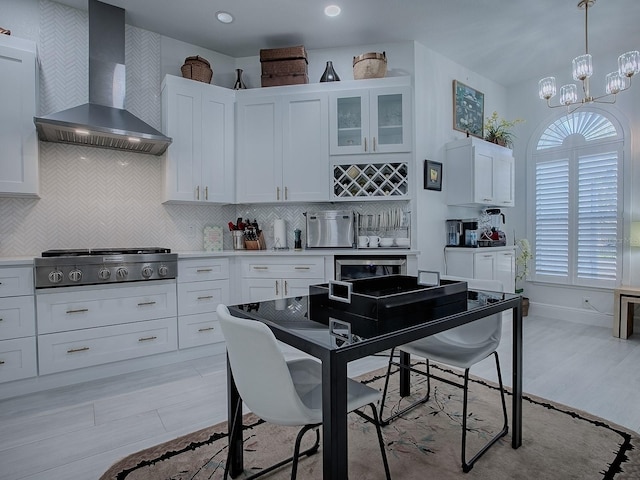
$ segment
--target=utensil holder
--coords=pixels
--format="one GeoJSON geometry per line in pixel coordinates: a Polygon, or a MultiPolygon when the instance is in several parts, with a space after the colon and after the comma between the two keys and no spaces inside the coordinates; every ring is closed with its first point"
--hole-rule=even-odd
{"type": "Polygon", "coordinates": [[[233,245],[233,249],[236,250],[240,250],[245,249],[244,231],[240,230],[233,230],[232,233],[233,245]]]}
{"type": "Polygon", "coordinates": [[[251,250],[266,250],[266,244],[264,238],[263,233],[261,232],[258,238],[258,240],[247,240],[244,242],[245,246],[246,249],[251,250]]]}

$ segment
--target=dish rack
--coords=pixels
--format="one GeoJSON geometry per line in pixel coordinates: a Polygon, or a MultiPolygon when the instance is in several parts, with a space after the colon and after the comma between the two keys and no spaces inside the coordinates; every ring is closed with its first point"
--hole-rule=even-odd
{"type": "Polygon", "coordinates": [[[366,236],[376,236],[380,237],[380,245],[377,247],[361,245],[356,237],[356,244],[357,248],[380,248],[411,249],[410,213],[400,208],[393,208],[376,214],[364,214],[356,213],[356,227],[357,237],[366,236]]]}

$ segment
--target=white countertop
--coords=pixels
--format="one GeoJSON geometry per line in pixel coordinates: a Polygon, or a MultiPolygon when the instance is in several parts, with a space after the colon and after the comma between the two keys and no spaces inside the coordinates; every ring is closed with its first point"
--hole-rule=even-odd
{"type": "Polygon", "coordinates": [[[33,256],[18,256],[14,257],[0,257],[0,266],[32,266],[34,258],[33,256]]]}
{"type": "Polygon", "coordinates": [[[505,245],[507,246],[484,247],[446,247],[446,251],[456,251],[475,252],[490,251],[511,250],[515,249],[515,245],[505,245]]]}

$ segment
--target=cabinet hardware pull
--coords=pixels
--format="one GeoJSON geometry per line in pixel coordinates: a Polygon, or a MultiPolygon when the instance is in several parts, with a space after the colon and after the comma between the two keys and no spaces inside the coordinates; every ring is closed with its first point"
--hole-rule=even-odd
{"type": "Polygon", "coordinates": [[[488,202],[492,201],[492,199],[490,198],[484,198],[483,201],[488,202]]]}
{"type": "Polygon", "coordinates": [[[67,353],[70,354],[85,351],[87,351],[91,348],[87,347],[79,347],[81,348],[71,349],[67,350],[67,353]]]}
{"type": "Polygon", "coordinates": [[[138,306],[145,306],[152,305],[156,304],[156,301],[150,301],[148,302],[144,302],[138,303],[138,306]]]}
{"type": "Polygon", "coordinates": [[[367,139],[368,138],[364,137],[364,151],[367,152],[367,139]]]}
{"type": "Polygon", "coordinates": [[[276,197],[278,197],[275,199],[280,200],[280,187],[277,187],[277,193],[276,197]]]}
{"type": "Polygon", "coordinates": [[[294,269],[297,270],[310,270],[310,267],[306,266],[295,266],[294,269]]]}
{"type": "Polygon", "coordinates": [[[375,153],[376,149],[376,137],[373,137],[373,150],[375,153]]]}
{"type": "Polygon", "coordinates": [[[90,310],[87,308],[83,308],[85,309],[80,309],[70,310],[66,311],[67,314],[82,313],[88,312],[90,310]]]}
{"type": "Polygon", "coordinates": [[[275,284],[275,295],[278,296],[279,294],[278,281],[276,281],[275,284]]]}
{"type": "Polygon", "coordinates": [[[200,188],[199,184],[196,188],[196,200],[199,200],[200,198],[200,188]]]}
{"type": "Polygon", "coordinates": [[[256,270],[268,270],[268,267],[266,266],[253,266],[252,268],[256,270]]]}
{"type": "Polygon", "coordinates": [[[208,200],[208,186],[205,186],[205,200],[208,200]]]}
{"type": "Polygon", "coordinates": [[[285,296],[288,296],[288,283],[285,279],[284,284],[284,292],[285,296]]]}
{"type": "Polygon", "coordinates": [[[203,269],[205,268],[201,269],[197,269],[196,272],[197,273],[203,273],[210,272],[214,269],[210,268],[203,269]]]}
{"type": "Polygon", "coordinates": [[[284,200],[288,200],[288,188],[289,187],[285,186],[284,193],[284,200]]]}
{"type": "Polygon", "coordinates": [[[157,336],[151,336],[149,337],[145,337],[141,338],[140,337],[138,341],[141,342],[149,341],[157,339],[157,336]]]}
{"type": "Polygon", "coordinates": [[[5,361],[4,360],[0,360],[0,365],[6,364],[5,363],[5,361]]]}
{"type": "Polygon", "coordinates": [[[214,327],[208,327],[206,328],[202,328],[198,329],[198,332],[204,332],[214,330],[214,327]]]}
{"type": "Polygon", "coordinates": [[[1,322],[5,319],[2,318],[0,318],[0,322],[1,322]]]}
{"type": "Polygon", "coordinates": [[[201,296],[197,297],[197,300],[206,300],[211,299],[214,297],[211,295],[207,295],[209,296],[201,296]]]}
{"type": "Polygon", "coordinates": [[[486,254],[488,255],[483,255],[484,258],[490,258],[493,256],[490,254],[486,254]]]}

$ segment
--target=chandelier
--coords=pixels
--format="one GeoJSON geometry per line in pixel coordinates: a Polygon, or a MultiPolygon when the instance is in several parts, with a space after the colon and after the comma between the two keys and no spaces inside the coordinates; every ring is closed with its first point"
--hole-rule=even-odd
{"type": "Polygon", "coordinates": [[[583,98],[578,99],[578,90],[576,84],[563,85],[560,89],[559,105],[552,105],[550,101],[556,94],[556,77],[544,77],[538,83],[540,99],[546,100],[548,107],[553,108],[566,106],[569,112],[574,111],[581,106],[587,103],[615,103],[616,95],[620,92],[628,89],[631,84],[631,77],[640,72],[640,53],[636,51],[631,51],[623,54],[618,57],[619,70],[606,75],[606,83],[605,94],[595,97],[590,94],[589,79],[592,75],[592,57],[588,52],[588,9],[594,5],[595,0],[580,0],[577,6],[585,11],[585,54],[574,58],[572,64],[573,79],[582,82],[583,98]]]}

